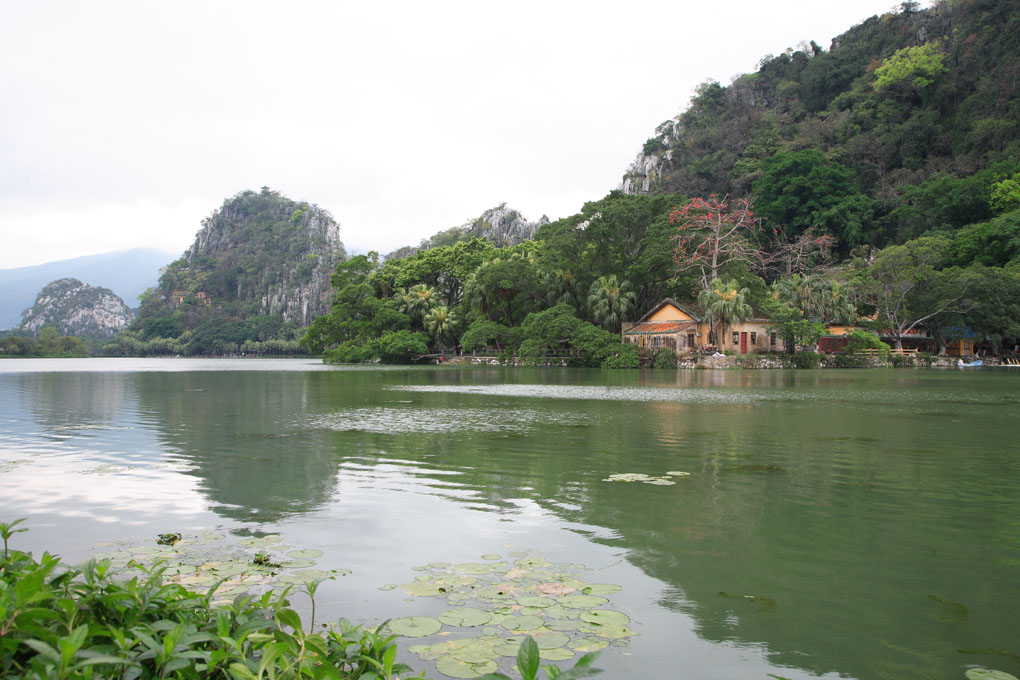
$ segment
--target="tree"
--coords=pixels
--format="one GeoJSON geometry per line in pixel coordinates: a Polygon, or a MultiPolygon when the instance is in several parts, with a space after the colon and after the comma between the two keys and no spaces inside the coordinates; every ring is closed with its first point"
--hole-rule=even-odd
{"type": "Polygon", "coordinates": [[[719,341],[724,335],[727,329],[732,323],[745,321],[750,315],[752,310],[748,300],[750,296],[749,288],[738,289],[735,280],[724,284],[720,279],[714,279],[711,283],[711,287],[700,292],[698,296],[698,302],[704,310],[709,319],[710,327],[714,327],[711,333],[715,334],[714,328],[715,324],[719,324],[720,334],[711,339],[714,344],[721,345],[719,341]]]}
{"type": "Polygon", "coordinates": [[[543,295],[539,271],[534,259],[527,252],[515,252],[506,257],[501,256],[482,264],[469,279],[465,286],[466,296],[473,309],[490,319],[512,327],[541,304],[543,295]]]}
{"type": "Polygon", "coordinates": [[[587,301],[593,320],[610,330],[618,331],[624,318],[633,310],[637,296],[632,290],[629,282],[619,280],[616,275],[602,276],[591,285],[587,301]]]}
{"type": "Polygon", "coordinates": [[[949,239],[941,237],[922,237],[898,246],[890,246],[877,254],[871,267],[861,272],[854,283],[863,302],[874,307],[877,313],[876,323],[894,339],[896,349],[901,349],[903,336],[930,318],[951,310],[964,297],[965,287],[955,288],[936,299],[929,300],[923,308],[916,304],[917,292],[936,287],[938,276],[938,268],[945,259],[951,244],[949,239]]]}
{"type": "Polygon", "coordinates": [[[441,351],[444,346],[444,340],[452,336],[457,325],[457,315],[444,305],[439,305],[432,308],[424,317],[424,327],[435,339],[441,351]]]}
{"type": "Polygon", "coordinates": [[[874,89],[879,92],[893,90],[908,83],[914,93],[933,83],[936,77],[947,69],[944,65],[944,55],[940,50],[938,41],[917,46],[908,47],[898,50],[881,64],[875,71],[874,89]]]}
{"type": "Polygon", "coordinates": [[[840,164],[827,161],[823,152],[817,149],[804,150],[776,154],[762,162],[762,176],[752,184],[758,210],[772,225],[773,235],[795,240],[804,232],[815,228],[820,234],[830,234],[844,252],[862,243],[875,209],[872,201],[858,191],[853,182],[851,170],[840,164]]]}
{"type": "Polygon", "coordinates": [[[677,228],[674,238],[674,260],[679,271],[695,270],[700,276],[699,280],[701,289],[707,292],[718,278],[720,269],[732,262],[753,262],[757,251],[754,243],[760,226],[747,199],[735,199],[731,201],[729,196],[720,198],[713,193],[708,200],[696,198],[679,208],[673,208],[668,221],[677,228]]]}

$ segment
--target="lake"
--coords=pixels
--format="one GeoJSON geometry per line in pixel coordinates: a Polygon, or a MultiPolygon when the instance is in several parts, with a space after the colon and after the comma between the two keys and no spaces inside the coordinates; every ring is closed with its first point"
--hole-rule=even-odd
{"type": "MultiPolygon", "coordinates": [[[[57,553],[73,563],[122,545],[152,543],[157,533],[220,531],[232,541],[275,534],[292,549],[322,551],[317,568],[351,570],[322,585],[316,599],[320,621],[343,616],[362,624],[411,615],[434,616],[462,600],[410,596],[402,586],[428,579],[443,565],[549,560],[587,583],[621,585],[605,606],[626,615],[634,635],[611,637],[597,664],[612,678],[959,678],[974,664],[1020,674],[1020,649],[1020,370],[606,371],[573,369],[332,367],[310,360],[85,359],[0,361],[0,519],[28,518],[12,547],[57,553]],[[661,483],[603,481],[621,473],[642,473],[661,483]]],[[[434,665],[405,650],[421,640],[401,641],[402,659],[438,678],[434,665]]]]}

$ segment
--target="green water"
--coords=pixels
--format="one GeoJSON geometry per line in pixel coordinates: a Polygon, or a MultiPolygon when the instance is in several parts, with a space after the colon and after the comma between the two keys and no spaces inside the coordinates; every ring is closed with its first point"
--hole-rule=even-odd
{"type": "MultiPolygon", "coordinates": [[[[479,555],[521,549],[592,567],[594,581],[621,584],[613,605],[629,614],[637,634],[627,647],[610,647],[598,661],[610,677],[685,678],[959,678],[973,664],[1020,674],[1018,657],[959,651],[994,648],[1020,654],[1020,372],[939,370],[614,372],[483,368],[339,369],[304,361],[132,360],[0,361],[0,518],[28,517],[29,534],[18,534],[20,548],[55,551],[74,561],[88,557],[101,543],[149,538],[158,532],[224,529],[236,535],[278,531],[289,545],[323,549],[322,567],[353,570],[320,590],[320,613],[365,622],[437,611],[437,603],[377,587],[413,579],[412,565],[478,560],[479,555]],[[673,486],[601,481],[615,472],[663,473],[690,471],[673,486]]],[[[416,667],[429,668],[412,655],[403,656],[416,667]]]]}

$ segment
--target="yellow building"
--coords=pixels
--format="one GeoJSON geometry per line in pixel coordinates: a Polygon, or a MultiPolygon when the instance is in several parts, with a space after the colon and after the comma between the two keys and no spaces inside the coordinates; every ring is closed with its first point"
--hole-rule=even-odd
{"type": "MultiPolygon", "coordinates": [[[[711,330],[708,322],[696,314],[692,309],[667,298],[654,307],[636,322],[624,322],[621,329],[622,342],[638,346],[639,351],[650,352],[661,347],[669,347],[676,353],[716,350],[742,354],[753,352],[782,352],[784,348],[782,339],[768,331],[769,320],[761,318],[751,318],[743,322],[734,323],[726,328],[717,345],[710,342],[711,330]]],[[[719,323],[714,330],[719,331],[719,323]]]]}

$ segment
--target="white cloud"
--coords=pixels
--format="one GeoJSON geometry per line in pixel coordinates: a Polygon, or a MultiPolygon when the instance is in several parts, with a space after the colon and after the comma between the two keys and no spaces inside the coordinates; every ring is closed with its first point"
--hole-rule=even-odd
{"type": "Polygon", "coordinates": [[[826,47],[832,37],[869,16],[889,9],[888,0],[842,3],[826,0],[734,0],[726,5],[646,0],[625,5],[585,1],[492,3],[348,2],[66,2],[9,4],[0,34],[0,230],[5,242],[0,267],[19,266],[114,248],[153,246],[182,251],[192,240],[201,219],[234,192],[266,186],[330,209],[341,223],[349,250],[390,250],[459,223],[504,200],[531,218],[566,216],[615,187],[630,160],[657,124],[681,110],[697,83],[750,71],[761,57],[812,38],[826,47]]]}

